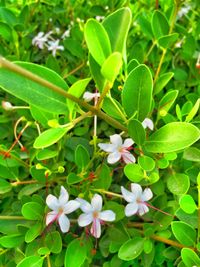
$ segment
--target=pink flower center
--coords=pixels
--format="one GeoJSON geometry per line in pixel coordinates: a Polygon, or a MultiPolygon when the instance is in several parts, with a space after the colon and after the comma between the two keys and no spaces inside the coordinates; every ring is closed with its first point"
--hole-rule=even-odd
{"type": "Polygon", "coordinates": [[[94,211],[93,214],[93,218],[96,219],[98,218],[99,214],[99,212],[98,211],[94,211]]]}

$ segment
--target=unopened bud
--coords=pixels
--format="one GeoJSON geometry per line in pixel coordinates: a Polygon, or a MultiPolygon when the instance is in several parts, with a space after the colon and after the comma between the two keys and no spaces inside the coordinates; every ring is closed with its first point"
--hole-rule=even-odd
{"type": "Polygon", "coordinates": [[[58,173],[63,173],[65,170],[66,169],[62,166],[59,166],[58,169],[58,173]]]}
{"type": "Polygon", "coordinates": [[[3,109],[7,110],[8,111],[13,109],[13,107],[11,103],[6,101],[2,101],[2,105],[3,109]]]}

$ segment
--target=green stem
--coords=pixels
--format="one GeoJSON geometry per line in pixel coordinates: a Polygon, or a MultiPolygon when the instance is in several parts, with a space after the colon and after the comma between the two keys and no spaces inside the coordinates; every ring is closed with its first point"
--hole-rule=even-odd
{"type": "Polygon", "coordinates": [[[52,90],[58,93],[59,94],[64,96],[69,99],[78,104],[87,110],[91,112],[107,122],[109,124],[116,128],[120,129],[127,132],[127,128],[116,120],[112,118],[100,110],[98,108],[88,104],[88,103],[70,94],[61,88],[38,76],[28,71],[23,68],[12,63],[8,61],[2,57],[0,57],[0,66],[25,77],[35,82],[52,90]]]}

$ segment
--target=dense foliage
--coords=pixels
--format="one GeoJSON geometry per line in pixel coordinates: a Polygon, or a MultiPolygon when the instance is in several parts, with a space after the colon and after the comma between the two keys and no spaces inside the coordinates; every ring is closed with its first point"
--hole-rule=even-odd
{"type": "Polygon", "coordinates": [[[132,1],[114,0],[76,0],[43,0],[39,1],[19,0],[1,0],[0,6],[0,99],[2,104],[0,110],[0,266],[7,267],[79,267],[96,266],[111,267],[144,266],[172,266],[185,267],[200,266],[200,177],[199,170],[200,164],[199,131],[200,121],[199,109],[200,101],[200,14],[199,1],[163,0],[132,1]]]}

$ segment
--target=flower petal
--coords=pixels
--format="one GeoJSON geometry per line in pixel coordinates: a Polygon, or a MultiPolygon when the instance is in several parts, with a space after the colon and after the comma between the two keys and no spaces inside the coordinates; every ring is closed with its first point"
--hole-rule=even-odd
{"type": "Polygon", "coordinates": [[[68,199],[69,199],[69,195],[66,189],[62,186],[61,185],[59,200],[59,202],[61,206],[67,203],[68,199]]]}
{"type": "Polygon", "coordinates": [[[58,213],[54,211],[49,212],[46,216],[46,225],[48,225],[57,219],[58,215],[58,213]]]}
{"type": "Polygon", "coordinates": [[[124,148],[128,148],[134,144],[134,142],[131,138],[127,138],[126,140],[125,138],[124,144],[121,146],[124,148]]]}
{"type": "Polygon", "coordinates": [[[140,205],[139,203],[138,214],[141,216],[148,212],[149,210],[149,208],[143,203],[141,203],[140,205]]]}
{"type": "Polygon", "coordinates": [[[121,154],[122,156],[123,161],[127,164],[131,163],[135,163],[136,161],[135,157],[129,152],[128,151],[126,152],[121,154]]]}
{"type": "Polygon", "coordinates": [[[102,207],[102,198],[99,194],[95,194],[92,199],[91,202],[92,207],[94,211],[101,211],[102,207]]]}
{"type": "Polygon", "coordinates": [[[125,214],[128,218],[129,217],[137,213],[139,206],[137,203],[138,202],[131,202],[133,203],[129,203],[125,208],[125,214]]]}
{"type": "Polygon", "coordinates": [[[100,220],[99,219],[95,219],[93,222],[91,229],[91,231],[90,231],[92,235],[96,238],[99,238],[101,234],[101,227],[100,220]]]}
{"type": "Polygon", "coordinates": [[[116,215],[113,211],[109,210],[105,210],[105,211],[100,212],[99,217],[100,220],[107,221],[114,221],[116,217],[116,215]]]}
{"type": "Polygon", "coordinates": [[[93,220],[93,218],[92,213],[88,213],[90,214],[81,214],[78,219],[78,222],[79,226],[84,227],[90,224],[93,220]]]}
{"type": "Polygon", "coordinates": [[[80,198],[75,199],[80,203],[80,208],[84,213],[88,213],[93,211],[91,204],[85,200],[81,198],[80,198]]]}
{"type": "Polygon", "coordinates": [[[142,197],[142,188],[139,184],[135,183],[131,183],[131,190],[133,194],[134,194],[137,199],[141,199],[142,197]]]}
{"type": "Polygon", "coordinates": [[[80,207],[80,203],[79,202],[75,200],[70,200],[72,201],[67,202],[63,208],[63,210],[64,214],[68,214],[71,213],[80,207]]]}
{"type": "Polygon", "coordinates": [[[91,101],[94,97],[94,94],[90,92],[85,92],[83,96],[83,99],[87,102],[91,101]]]}
{"type": "Polygon", "coordinates": [[[110,153],[115,151],[116,150],[116,146],[112,144],[100,143],[97,145],[104,151],[110,153]]]}
{"type": "Polygon", "coordinates": [[[122,186],[121,187],[121,191],[124,198],[127,202],[134,202],[136,199],[135,195],[131,192],[127,190],[122,186]]]}
{"type": "Polygon", "coordinates": [[[109,164],[113,164],[119,161],[121,157],[121,153],[117,151],[110,153],[107,158],[107,160],[109,164]]]}
{"type": "Polygon", "coordinates": [[[153,194],[150,188],[146,188],[142,194],[142,201],[146,201],[150,200],[153,196],[153,194]]]}
{"type": "Polygon", "coordinates": [[[53,210],[57,211],[60,205],[59,206],[59,202],[57,198],[51,194],[49,194],[46,199],[46,203],[49,208],[53,210]]]}
{"type": "Polygon", "coordinates": [[[63,233],[65,233],[69,231],[70,223],[70,222],[66,215],[62,214],[61,214],[58,219],[58,221],[60,228],[63,233]]]}
{"type": "Polygon", "coordinates": [[[122,146],[122,139],[120,135],[118,134],[113,134],[115,135],[111,135],[110,138],[110,142],[116,146],[117,147],[122,146]]]}
{"type": "Polygon", "coordinates": [[[146,117],[142,123],[143,127],[146,128],[148,127],[150,130],[153,130],[154,126],[153,121],[151,119],[147,118],[146,117]]]}

